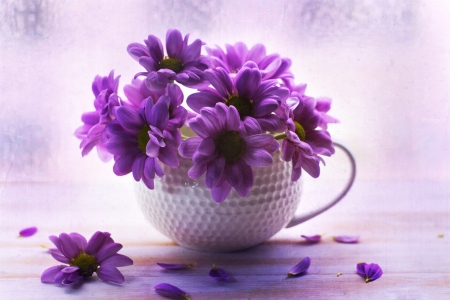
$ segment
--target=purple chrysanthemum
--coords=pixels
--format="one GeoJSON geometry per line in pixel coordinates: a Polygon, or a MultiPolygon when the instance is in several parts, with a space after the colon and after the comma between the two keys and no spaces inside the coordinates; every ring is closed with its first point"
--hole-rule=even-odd
{"type": "Polygon", "coordinates": [[[280,119],[274,113],[282,102],[286,101],[289,94],[289,90],[285,88],[277,86],[275,80],[270,80],[262,81],[262,76],[257,66],[254,62],[246,62],[234,78],[231,78],[225,69],[219,67],[214,70],[209,70],[205,71],[205,75],[214,88],[205,88],[191,95],[187,99],[187,103],[191,109],[198,113],[203,107],[213,107],[218,103],[223,103],[229,106],[234,106],[237,110],[242,121],[247,117],[251,117],[256,119],[260,125],[263,131],[278,131],[280,126],[280,119]]]}
{"type": "Polygon", "coordinates": [[[129,54],[141,64],[146,70],[146,72],[139,72],[135,77],[143,75],[147,76],[146,82],[150,89],[164,89],[168,83],[175,81],[185,86],[192,88],[198,88],[207,85],[202,72],[208,68],[207,58],[201,55],[202,42],[199,38],[188,46],[188,33],[183,39],[180,31],[172,29],[167,31],[166,38],[166,46],[167,56],[164,56],[164,51],[160,39],[153,35],[149,35],[147,40],[144,41],[146,45],[135,43],[130,44],[127,48],[129,54]]]}
{"type": "Polygon", "coordinates": [[[64,233],[60,234],[59,237],[53,235],[48,238],[54,243],[57,248],[50,251],[51,255],[58,261],[69,265],[59,265],[46,269],[41,276],[41,282],[46,283],[56,283],[65,285],[69,285],[90,276],[95,272],[101,280],[118,284],[124,283],[124,277],[116,267],[120,267],[132,265],[133,261],[128,257],[117,253],[122,247],[122,245],[114,242],[109,233],[97,231],[88,242],[81,234],[73,233],[68,234],[64,233]]]}
{"type": "Polygon", "coordinates": [[[140,107],[142,102],[149,97],[155,100],[159,99],[159,97],[166,94],[166,89],[156,90],[150,90],[145,83],[146,82],[139,79],[132,79],[131,83],[124,86],[123,90],[127,101],[122,101],[123,106],[131,107],[137,111],[140,107]]]}
{"type": "Polygon", "coordinates": [[[316,130],[319,124],[320,117],[315,108],[315,102],[314,98],[304,96],[300,96],[299,101],[295,108],[290,111],[290,117],[287,121],[286,138],[283,140],[282,147],[283,160],[288,161],[292,161],[293,169],[291,177],[292,181],[296,181],[300,178],[302,168],[315,179],[320,175],[320,169],[319,162],[324,160],[317,155],[331,156],[334,152],[334,148],[329,133],[324,130],[316,130]]]}
{"type": "Polygon", "coordinates": [[[199,136],[187,139],[179,146],[179,152],[182,157],[192,158],[194,165],[188,172],[188,176],[192,178],[198,178],[206,172],[205,185],[211,189],[212,197],[216,202],[223,202],[233,186],[240,196],[245,197],[253,184],[253,174],[252,167],[264,167],[273,163],[271,154],[279,148],[279,144],[272,135],[263,133],[258,123],[252,118],[247,117],[242,122],[236,108],[219,102],[212,108],[204,108],[200,110],[200,114],[189,122],[189,127],[199,136]]]}
{"type": "Polygon", "coordinates": [[[280,58],[279,54],[274,54],[266,55],[266,50],[264,45],[260,44],[255,44],[249,51],[245,43],[239,42],[233,45],[226,44],[226,54],[220,47],[210,48],[206,47],[209,56],[213,67],[222,67],[229,73],[237,73],[244,65],[248,61],[252,61],[256,63],[261,71],[263,80],[272,79],[280,79],[284,81],[293,77],[293,75],[289,69],[291,65],[291,60],[286,58],[280,58]]]}
{"type": "Polygon", "coordinates": [[[82,156],[87,155],[96,145],[98,154],[101,160],[107,162],[113,157],[106,149],[105,145],[107,138],[105,130],[106,125],[115,118],[115,111],[120,104],[117,92],[120,76],[114,78],[114,71],[111,71],[108,77],[95,76],[92,86],[92,90],[95,96],[94,105],[95,111],[84,113],[81,119],[84,124],[75,131],[75,136],[82,140],[80,146],[82,150],[82,156]]]}
{"type": "Polygon", "coordinates": [[[159,164],[158,160],[167,165],[176,168],[180,164],[175,150],[181,142],[181,135],[178,128],[182,126],[186,118],[186,112],[184,108],[178,105],[180,102],[175,88],[173,93],[168,92],[170,96],[161,96],[155,104],[152,98],[150,97],[142,101],[139,111],[123,106],[117,109],[116,116],[117,119],[109,124],[107,128],[109,139],[106,144],[108,151],[114,155],[115,163],[113,169],[114,173],[119,176],[125,175],[132,172],[133,176],[136,181],[142,180],[148,188],[153,189],[155,174],[161,177],[165,174],[159,164]],[[170,115],[176,113],[171,119],[170,115]]]}

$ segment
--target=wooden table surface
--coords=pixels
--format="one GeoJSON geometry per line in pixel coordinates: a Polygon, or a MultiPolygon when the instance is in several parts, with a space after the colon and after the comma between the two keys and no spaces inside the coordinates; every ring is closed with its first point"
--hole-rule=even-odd
{"type": "MultiPolygon", "coordinates": [[[[260,246],[245,251],[233,253],[202,253],[178,246],[156,231],[146,222],[138,208],[129,181],[118,180],[116,184],[103,185],[59,184],[3,184],[0,188],[0,299],[164,299],[152,289],[156,284],[164,282],[173,284],[189,293],[191,299],[450,299],[450,189],[448,182],[386,182],[358,181],[345,199],[331,210],[297,227],[285,229],[260,246]],[[126,282],[120,286],[102,282],[95,276],[74,288],[40,283],[40,275],[46,268],[58,264],[41,245],[52,246],[47,236],[76,231],[89,238],[97,230],[108,231],[116,241],[124,245],[120,252],[134,259],[134,266],[120,268],[126,282]],[[356,264],[360,261],[379,264],[385,273],[380,279],[366,284],[355,272],[356,264]],[[311,267],[303,277],[287,278],[288,270],[306,256],[311,257],[311,267]],[[194,262],[196,266],[188,270],[167,271],[157,267],[156,262],[194,262]],[[218,282],[209,277],[208,273],[214,263],[233,275],[229,282],[218,282]],[[332,235],[360,235],[359,244],[340,244],[333,241],[332,235]],[[301,234],[324,234],[321,243],[311,245],[302,241],[301,234]],[[33,237],[17,238],[19,229],[37,225],[38,231],[33,237]]],[[[307,191],[299,209],[313,206],[314,198],[322,197],[322,192],[307,191]]]]}

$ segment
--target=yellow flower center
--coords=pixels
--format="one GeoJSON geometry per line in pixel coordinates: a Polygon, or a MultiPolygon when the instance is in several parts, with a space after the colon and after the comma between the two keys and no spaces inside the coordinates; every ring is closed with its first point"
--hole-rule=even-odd
{"type": "Polygon", "coordinates": [[[92,276],[93,272],[97,272],[98,267],[99,265],[95,258],[94,257],[90,255],[85,253],[82,253],[70,260],[70,266],[76,266],[80,269],[77,271],[79,275],[84,277],[88,277],[92,276]]]}
{"type": "Polygon", "coordinates": [[[227,131],[220,134],[219,136],[215,141],[216,148],[218,149],[219,153],[223,155],[227,161],[232,161],[238,159],[243,154],[244,150],[244,143],[242,139],[237,131],[227,131]]]}
{"type": "Polygon", "coordinates": [[[235,95],[229,98],[226,102],[227,107],[228,106],[232,106],[231,105],[235,107],[239,113],[241,119],[242,119],[247,116],[251,116],[253,112],[253,105],[252,100],[249,99],[244,97],[240,97],[235,95]]]}
{"type": "Polygon", "coordinates": [[[181,72],[183,69],[183,65],[180,60],[175,58],[171,58],[167,56],[165,56],[163,60],[159,62],[159,69],[169,69],[177,73],[181,72]]]}

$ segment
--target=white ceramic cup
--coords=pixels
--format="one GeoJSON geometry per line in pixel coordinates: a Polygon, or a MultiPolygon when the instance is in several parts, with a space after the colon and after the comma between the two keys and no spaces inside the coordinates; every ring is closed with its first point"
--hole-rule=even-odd
{"type": "Polygon", "coordinates": [[[181,158],[179,168],[175,169],[161,164],[165,173],[165,177],[155,179],[155,190],[150,190],[141,182],[136,182],[135,187],[138,203],[146,218],[152,226],[178,244],[187,248],[204,251],[221,252],[228,252],[246,249],[264,242],[285,227],[292,227],[316,216],[333,206],[343,198],[354,182],[356,171],[355,161],[351,153],[342,144],[333,144],[344,151],[350,159],[351,167],[350,178],[344,189],[335,199],[314,211],[299,215],[295,215],[299,203],[302,190],[301,180],[295,182],[291,182],[291,164],[282,160],[280,149],[273,154],[274,161],[270,166],[263,168],[253,168],[254,174],[254,183],[247,197],[240,197],[233,189],[223,203],[217,203],[213,201],[209,190],[204,184],[204,176],[198,179],[192,179],[187,176],[187,172],[193,164],[191,160],[181,158]]]}

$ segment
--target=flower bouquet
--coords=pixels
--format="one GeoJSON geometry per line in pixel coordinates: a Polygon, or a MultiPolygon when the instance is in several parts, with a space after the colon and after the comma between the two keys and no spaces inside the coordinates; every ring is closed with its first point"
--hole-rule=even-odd
{"type": "Polygon", "coordinates": [[[96,76],[92,84],[95,111],[83,113],[81,119],[84,124],[75,131],[76,137],[82,140],[80,146],[83,157],[95,147],[102,162],[114,159],[113,171],[116,175],[121,176],[131,173],[136,181],[142,181],[149,190],[154,189],[156,177],[164,177],[164,167],[179,168],[181,158],[192,160],[192,164],[187,173],[190,178],[197,179],[204,175],[204,182],[215,202],[223,202],[233,189],[242,197],[246,197],[254,183],[254,169],[269,167],[273,162],[273,154],[281,148],[281,159],[291,164],[290,181],[297,181],[301,176],[303,170],[316,179],[320,174],[320,163],[324,163],[322,156],[331,156],[335,151],[326,125],[336,123],[336,119],[328,115],[331,103],[330,98],[315,98],[305,95],[306,84],[295,84],[293,74],[290,70],[291,60],[276,54],[267,54],[264,45],[258,44],[249,49],[243,42],[222,47],[207,47],[199,38],[189,44],[189,34],[183,38],[179,30],[167,30],[165,49],[158,37],[150,34],[143,44],[131,43],[127,48],[129,55],[140,64],[142,70],[123,88],[124,96],[118,96],[119,78],[112,70],[106,77],[96,76]],[[180,86],[194,90],[185,100],[189,111],[183,106],[184,94],[180,86]],[[195,136],[187,137],[182,134],[182,127],[189,127],[195,136]],[[201,55],[203,46],[206,52],[201,55]]]}

